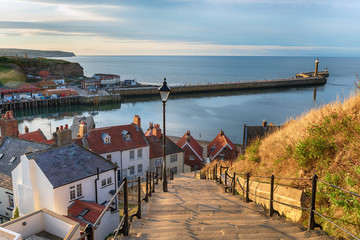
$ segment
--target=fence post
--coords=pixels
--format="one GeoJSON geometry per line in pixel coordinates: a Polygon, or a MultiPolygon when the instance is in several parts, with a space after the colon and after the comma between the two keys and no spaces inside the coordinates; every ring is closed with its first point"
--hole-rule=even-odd
{"type": "Polygon", "coordinates": [[[152,174],[153,173],[149,172],[149,195],[148,193],[149,197],[152,197],[152,174]]]}
{"type": "Polygon", "coordinates": [[[148,175],[149,175],[147,170],[146,175],[146,190],[145,197],[145,201],[148,202],[148,175]]]}
{"type": "Polygon", "coordinates": [[[156,167],[156,186],[158,183],[159,178],[158,167],[156,167]]]}
{"type": "Polygon", "coordinates": [[[273,203],[274,187],[274,177],[275,179],[274,175],[271,176],[270,191],[270,197],[269,210],[269,214],[271,217],[274,213],[273,203]]]}
{"type": "Polygon", "coordinates": [[[215,180],[217,183],[218,178],[217,180],[217,171],[218,167],[216,166],[218,166],[216,162],[215,169],[215,180]]]}
{"type": "MultiPolygon", "coordinates": [[[[222,183],[222,177],[221,179],[222,171],[222,166],[220,166],[220,178],[219,181],[221,185],[222,183]]],[[[226,188],[226,184],[225,182],[225,186],[226,188]]]]}
{"type": "Polygon", "coordinates": [[[141,196],[141,179],[142,178],[138,177],[138,182],[137,180],[138,184],[138,209],[136,215],[138,219],[141,219],[141,201],[142,203],[141,196]]]}
{"type": "Polygon", "coordinates": [[[87,234],[87,235],[86,239],[89,240],[94,240],[94,232],[93,225],[91,224],[87,224],[85,230],[85,231],[87,234]]]}
{"type": "Polygon", "coordinates": [[[225,192],[226,192],[227,184],[227,174],[228,170],[226,170],[225,173],[225,180],[224,184],[225,188],[225,192]]]}
{"type": "Polygon", "coordinates": [[[160,171],[160,179],[162,182],[163,178],[163,164],[161,164],[160,168],[161,166],[160,171]]]}
{"type": "Polygon", "coordinates": [[[233,178],[232,195],[235,195],[236,187],[236,173],[234,172],[233,178]]]}
{"type": "Polygon", "coordinates": [[[129,228],[128,205],[128,182],[126,176],[124,179],[124,204],[123,202],[124,209],[123,207],[124,224],[122,228],[122,232],[124,236],[128,236],[129,234],[129,228]]]}
{"type": "Polygon", "coordinates": [[[246,176],[246,180],[247,178],[246,183],[246,193],[245,202],[250,202],[249,195],[249,187],[250,173],[248,172],[246,176]]]}
{"type": "Polygon", "coordinates": [[[317,176],[315,173],[312,179],[312,187],[311,204],[310,208],[309,221],[308,230],[314,230],[315,226],[316,226],[314,213],[316,200],[317,176]]]}

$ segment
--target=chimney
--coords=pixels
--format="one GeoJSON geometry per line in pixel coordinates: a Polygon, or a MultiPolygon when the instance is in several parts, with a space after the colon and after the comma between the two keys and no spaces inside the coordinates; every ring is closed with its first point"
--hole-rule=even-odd
{"type": "Polygon", "coordinates": [[[133,119],[133,123],[137,125],[141,128],[141,117],[140,119],[139,115],[135,115],[133,119]]]}
{"type": "Polygon", "coordinates": [[[153,123],[154,122],[149,122],[149,129],[152,130],[154,128],[153,123]]]}
{"type": "Polygon", "coordinates": [[[29,133],[29,129],[26,125],[24,128],[25,133],[29,133]]]}
{"type": "Polygon", "coordinates": [[[186,141],[189,142],[190,142],[191,137],[190,132],[190,131],[189,129],[186,133],[186,141]]]}
{"type": "Polygon", "coordinates": [[[154,124],[153,133],[153,134],[156,138],[157,139],[159,140],[160,139],[162,134],[161,133],[161,129],[159,124],[154,124]]]}
{"type": "Polygon", "coordinates": [[[263,120],[262,124],[265,129],[267,126],[267,121],[265,120],[263,120]]]}
{"type": "Polygon", "coordinates": [[[77,135],[78,138],[81,138],[85,135],[87,135],[87,124],[83,121],[81,121],[79,125],[79,131],[77,135]]]}
{"type": "Polygon", "coordinates": [[[223,130],[221,128],[220,130],[220,135],[223,136],[224,134],[223,130]]]}
{"type": "Polygon", "coordinates": [[[1,138],[5,137],[6,136],[18,137],[18,125],[17,121],[14,117],[13,112],[11,109],[4,114],[2,114],[2,116],[0,120],[1,138]]]}
{"type": "Polygon", "coordinates": [[[72,142],[72,138],[71,129],[64,129],[62,125],[60,126],[60,130],[57,126],[56,131],[53,135],[54,145],[59,146],[61,146],[72,142]]]}

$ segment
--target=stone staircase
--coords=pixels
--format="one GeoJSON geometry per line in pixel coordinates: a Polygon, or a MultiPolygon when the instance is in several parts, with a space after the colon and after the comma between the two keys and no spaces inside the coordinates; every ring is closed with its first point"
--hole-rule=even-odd
{"type": "Polygon", "coordinates": [[[134,220],[131,225],[130,236],[126,237],[120,237],[119,239],[170,239],[174,240],[191,239],[271,239],[332,239],[323,232],[318,230],[308,232],[301,225],[277,218],[269,218],[264,214],[264,210],[258,205],[251,203],[245,203],[237,196],[225,193],[223,189],[213,181],[207,180],[194,179],[194,174],[177,174],[174,181],[169,181],[169,192],[165,193],[161,192],[161,185],[159,185],[157,190],[147,203],[143,204],[143,218],[134,220]]]}

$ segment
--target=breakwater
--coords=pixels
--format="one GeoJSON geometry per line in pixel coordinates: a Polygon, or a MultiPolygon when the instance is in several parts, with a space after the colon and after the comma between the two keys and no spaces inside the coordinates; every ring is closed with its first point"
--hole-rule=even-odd
{"type": "MultiPolygon", "coordinates": [[[[253,81],[237,82],[202,84],[192,85],[170,86],[172,94],[190,94],[195,93],[214,92],[218,92],[238,90],[270,89],[271,88],[288,88],[304,86],[311,86],[322,85],[326,83],[326,78],[320,77],[311,77],[307,78],[299,78],[281,79],[271,80],[253,81]]],[[[158,95],[158,87],[152,87],[143,86],[143,87],[120,89],[116,89],[112,90],[112,93],[116,93],[121,95],[121,97],[138,97],[158,95]]]]}
{"type": "Polygon", "coordinates": [[[7,110],[26,109],[53,107],[65,105],[83,104],[88,105],[94,105],[96,106],[102,104],[109,103],[120,102],[121,98],[119,94],[112,94],[110,95],[103,95],[81,96],[73,96],[56,98],[48,99],[38,99],[22,100],[4,103],[0,103],[0,107],[3,111],[7,110]]]}

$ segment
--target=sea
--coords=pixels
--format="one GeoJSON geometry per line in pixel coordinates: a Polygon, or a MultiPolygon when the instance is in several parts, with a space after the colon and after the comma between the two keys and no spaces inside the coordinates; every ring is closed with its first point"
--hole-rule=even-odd
{"type": "MultiPolygon", "coordinates": [[[[319,57],[319,70],[328,69],[330,75],[325,85],[316,87],[316,99],[313,98],[315,86],[260,90],[242,91],[176,96],[170,95],[166,105],[166,134],[174,136],[182,136],[188,129],[196,139],[210,141],[222,130],[234,143],[242,144],[244,124],[251,126],[261,125],[263,120],[276,125],[281,125],[292,119],[296,118],[310,110],[334,101],[342,101],[354,93],[356,78],[356,73],[360,73],[360,58],[350,57],[319,57]]],[[[310,71],[314,71],[316,57],[264,57],[208,56],[78,56],[62,59],[79,63],[84,69],[84,74],[89,77],[96,73],[108,73],[120,75],[121,80],[134,79],[141,83],[161,84],[165,76],[170,87],[175,85],[263,80],[285,78],[292,78],[298,73],[310,71]]],[[[150,122],[162,124],[162,101],[158,98],[129,99],[115,104],[103,104],[99,106],[67,106],[29,110],[16,110],[15,115],[19,123],[19,132],[24,132],[24,126],[28,126],[32,132],[40,128],[49,139],[56,127],[66,124],[72,125],[74,116],[84,116],[93,115],[97,127],[102,127],[132,123],[134,115],[140,115],[143,129],[146,132],[150,122]]]]}

